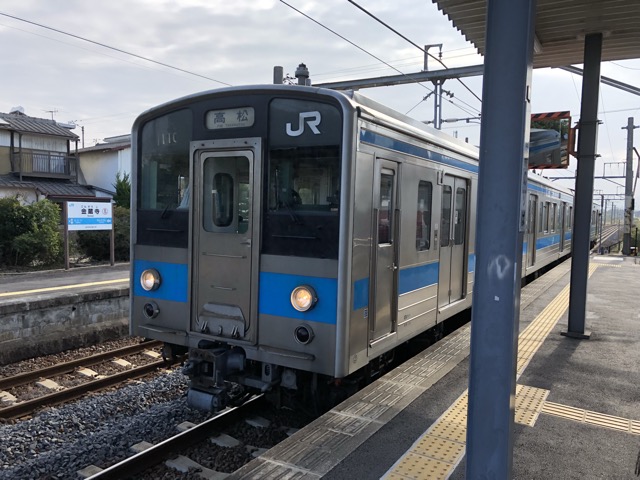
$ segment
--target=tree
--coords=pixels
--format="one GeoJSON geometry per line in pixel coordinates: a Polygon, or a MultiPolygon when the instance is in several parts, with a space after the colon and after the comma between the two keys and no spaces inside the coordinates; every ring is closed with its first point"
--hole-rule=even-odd
{"type": "Polygon", "coordinates": [[[121,175],[119,171],[116,175],[116,182],[112,184],[115,189],[115,194],[113,198],[116,205],[128,209],[130,208],[131,184],[130,178],[129,174],[125,172],[121,175]]]}

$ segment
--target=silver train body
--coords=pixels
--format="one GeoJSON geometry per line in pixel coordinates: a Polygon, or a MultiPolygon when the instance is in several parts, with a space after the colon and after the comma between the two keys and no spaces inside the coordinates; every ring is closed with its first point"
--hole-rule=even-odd
{"type": "MultiPolygon", "coordinates": [[[[337,382],[364,370],[405,342],[471,306],[474,283],[478,150],[357,94],[296,86],[259,86],[222,89],[186,97],[144,112],[133,127],[131,334],[162,340],[170,350],[189,350],[190,403],[202,408],[220,409],[228,402],[230,382],[250,391],[299,391],[318,381],[337,382]]],[[[572,195],[536,175],[529,175],[527,230],[523,250],[523,274],[530,274],[571,252],[572,195]]]]}

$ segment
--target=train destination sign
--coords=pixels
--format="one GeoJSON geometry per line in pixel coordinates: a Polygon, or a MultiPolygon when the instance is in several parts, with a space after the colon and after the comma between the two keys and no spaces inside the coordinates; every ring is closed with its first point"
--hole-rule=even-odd
{"type": "Polygon", "coordinates": [[[67,202],[67,224],[68,230],[112,230],[113,219],[112,218],[112,206],[111,202],[95,202],[88,201],[84,202],[67,202]]]}
{"type": "Polygon", "coordinates": [[[206,115],[206,127],[209,129],[224,129],[246,127],[252,127],[255,121],[255,112],[253,107],[240,107],[229,109],[208,111],[206,115]]]}

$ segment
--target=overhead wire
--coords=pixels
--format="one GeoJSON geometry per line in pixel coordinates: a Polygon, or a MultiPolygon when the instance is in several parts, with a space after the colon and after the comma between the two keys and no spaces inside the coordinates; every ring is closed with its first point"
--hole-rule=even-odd
{"type": "MultiPolygon", "coordinates": [[[[285,0],[280,0],[280,2],[313,22],[319,26],[327,30],[358,49],[382,63],[386,65],[402,75],[414,80],[410,75],[406,74],[384,60],[383,60],[335,31],[298,9],[284,1],[285,0]]],[[[433,93],[431,89],[416,80],[416,82],[424,88],[433,93]]]]}
{"type": "Polygon", "coordinates": [[[165,63],[157,61],[147,57],[130,52],[99,42],[74,34],[45,25],[29,20],[2,12],[0,12],[0,15],[45,29],[90,43],[140,59],[149,62],[188,74],[219,83],[226,86],[232,86],[231,84],[203,75],[165,63]]]}
{"type": "MultiPolygon", "coordinates": [[[[335,31],[298,9],[283,0],[280,0],[280,2],[321,27],[337,36],[348,43],[392,69],[402,75],[410,79],[431,93],[434,93],[434,91],[410,75],[403,72],[389,63],[373,54],[342,35],[335,31]]],[[[445,99],[450,103],[466,113],[474,115],[478,112],[471,113],[463,107],[454,102],[449,99],[445,99]]],[[[475,108],[467,104],[471,109],[475,108]]],[[[465,104],[467,103],[461,100],[460,101],[465,104]]]]}
{"type": "MultiPolygon", "coordinates": [[[[358,4],[353,0],[347,0],[347,1],[384,26],[420,50],[425,54],[432,58],[438,62],[445,68],[447,67],[442,60],[429,53],[429,52],[386,23],[373,14],[363,7],[358,4]]],[[[461,84],[482,104],[482,99],[466,85],[462,80],[458,78],[457,81],[461,84]]]]}

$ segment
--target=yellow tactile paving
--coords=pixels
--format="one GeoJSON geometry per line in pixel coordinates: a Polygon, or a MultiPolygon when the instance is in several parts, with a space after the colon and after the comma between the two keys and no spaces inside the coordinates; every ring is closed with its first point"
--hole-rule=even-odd
{"type": "Polygon", "coordinates": [[[559,417],[582,423],[620,431],[640,436],[640,421],[632,420],[621,417],[613,416],[550,402],[545,402],[542,409],[542,413],[559,417]]]}
{"type": "MultiPolygon", "coordinates": [[[[382,478],[389,480],[394,479],[412,480],[431,479],[447,479],[458,464],[465,452],[468,391],[465,391],[454,403],[414,444],[382,478]],[[442,444],[443,440],[445,445],[458,444],[460,448],[438,449],[430,444],[442,444]],[[437,451],[437,458],[430,452],[437,451]]],[[[568,284],[519,336],[517,364],[517,379],[521,376],[533,356],[569,306],[569,296],[570,288],[568,284]]],[[[515,419],[518,423],[533,426],[540,413],[545,411],[549,403],[545,401],[549,393],[547,390],[517,385],[515,419]]],[[[588,275],[590,277],[600,264],[590,264],[588,275]]],[[[555,404],[559,408],[571,408],[555,404]]],[[[569,413],[579,409],[570,409],[569,413]]],[[[582,412],[582,419],[587,416],[582,412]]],[[[631,421],[628,428],[631,432],[631,421]]]]}

